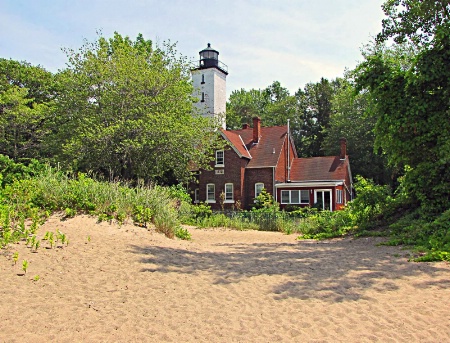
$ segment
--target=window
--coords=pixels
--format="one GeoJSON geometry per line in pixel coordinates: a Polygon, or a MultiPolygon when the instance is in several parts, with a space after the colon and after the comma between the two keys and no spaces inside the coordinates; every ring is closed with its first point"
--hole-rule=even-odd
{"type": "Polygon", "coordinates": [[[202,92],[201,102],[205,102],[205,94],[206,93],[202,92]]]}
{"type": "Polygon", "coordinates": [[[309,191],[307,190],[282,190],[281,193],[281,203],[284,204],[309,204],[309,191]]]}
{"type": "Polygon", "coordinates": [[[284,204],[289,204],[290,202],[290,191],[284,190],[282,190],[281,193],[281,203],[284,204]]]}
{"type": "Polygon", "coordinates": [[[293,204],[298,204],[300,203],[300,199],[299,192],[298,190],[293,190],[291,191],[290,192],[290,203],[293,204]]]}
{"type": "Polygon", "coordinates": [[[217,150],[216,153],[216,166],[223,166],[224,164],[224,151],[222,150],[217,150]]]}
{"type": "Polygon", "coordinates": [[[203,73],[202,75],[202,79],[201,84],[205,84],[205,78],[203,73]]]}
{"type": "Polygon", "coordinates": [[[338,189],[336,191],[336,202],[340,204],[343,203],[343,198],[342,200],[343,196],[342,198],[343,193],[342,190],[338,189]]]}
{"type": "Polygon", "coordinates": [[[199,188],[195,189],[194,194],[194,203],[199,203],[199,189],[197,189],[199,188]]]}
{"type": "Polygon", "coordinates": [[[255,183],[255,198],[258,197],[264,188],[264,183],[255,183]]]}
{"type": "Polygon", "coordinates": [[[309,191],[307,190],[301,190],[300,193],[300,203],[303,204],[309,204],[310,200],[309,195],[309,191]]]}
{"type": "Polygon", "coordinates": [[[229,201],[231,202],[235,201],[234,200],[233,183],[228,183],[226,184],[225,185],[225,202],[229,201]]]}
{"type": "Polygon", "coordinates": [[[206,202],[211,202],[215,203],[215,185],[213,184],[207,184],[207,195],[206,202]]]}

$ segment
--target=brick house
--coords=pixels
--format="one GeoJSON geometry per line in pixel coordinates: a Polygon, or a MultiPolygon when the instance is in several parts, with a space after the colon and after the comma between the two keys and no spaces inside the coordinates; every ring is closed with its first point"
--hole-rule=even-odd
{"type": "Polygon", "coordinates": [[[261,119],[255,116],[252,129],[246,123],[241,130],[221,130],[221,134],[227,145],[226,149],[216,151],[214,160],[211,164],[211,170],[199,170],[197,177],[197,183],[191,187],[194,203],[204,202],[210,205],[212,209],[220,210],[222,201],[225,208],[229,209],[235,207],[240,203],[240,208],[247,209],[254,203],[254,198],[260,193],[263,188],[275,198],[282,208],[291,205],[302,207],[315,205],[332,211],[341,209],[352,197],[352,180],[350,166],[346,150],[346,139],[341,139],[341,151],[340,156],[334,156],[303,158],[299,158],[289,132],[288,126],[261,127],[261,119]]]}

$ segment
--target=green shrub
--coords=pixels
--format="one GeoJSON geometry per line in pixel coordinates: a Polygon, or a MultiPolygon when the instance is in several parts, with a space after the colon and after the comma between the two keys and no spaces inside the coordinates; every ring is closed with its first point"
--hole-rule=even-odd
{"type": "Polygon", "coordinates": [[[175,236],[183,240],[191,240],[191,236],[190,232],[186,229],[180,226],[175,229],[175,236]]]}

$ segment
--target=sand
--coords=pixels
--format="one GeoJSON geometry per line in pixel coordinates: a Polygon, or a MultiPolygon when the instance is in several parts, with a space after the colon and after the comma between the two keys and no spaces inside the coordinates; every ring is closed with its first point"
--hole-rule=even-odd
{"type": "Polygon", "coordinates": [[[446,263],[408,263],[409,252],[399,247],[376,246],[383,238],[337,239],[319,242],[310,240],[298,241],[295,236],[282,233],[217,229],[204,230],[189,228],[193,241],[171,240],[156,232],[128,224],[120,227],[106,223],[97,223],[95,218],[80,216],[64,221],[58,216],[54,216],[37,231],[40,238],[48,231],[62,230],[70,239],[69,247],[47,249],[45,241],[35,254],[22,242],[0,252],[0,342],[313,342],[450,342],[450,265],[446,263]],[[21,268],[23,258],[30,262],[27,272],[24,276],[21,268]],[[19,254],[18,264],[14,265],[12,255],[16,250],[19,254]]]}

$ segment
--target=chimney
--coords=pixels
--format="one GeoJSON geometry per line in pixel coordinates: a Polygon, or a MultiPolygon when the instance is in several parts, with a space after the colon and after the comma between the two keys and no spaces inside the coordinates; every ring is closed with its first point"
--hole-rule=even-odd
{"type": "Polygon", "coordinates": [[[245,122],[242,126],[242,129],[248,129],[249,127],[250,126],[246,123],[245,122]]]}
{"type": "Polygon", "coordinates": [[[340,138],[340,158],[341,160],[345,160],[347,152],[346,153],[347,147],[347,142],[346,138],[340,138]]]}
{"type": "Polygon", "coordinates": [[[258,117],[254,117],[253,120],[253,143],[258,143],[261,136],[261,119],[258,117]]]}

